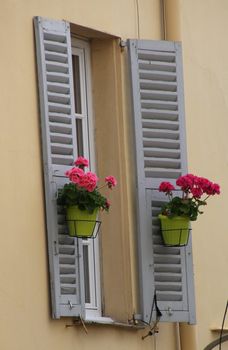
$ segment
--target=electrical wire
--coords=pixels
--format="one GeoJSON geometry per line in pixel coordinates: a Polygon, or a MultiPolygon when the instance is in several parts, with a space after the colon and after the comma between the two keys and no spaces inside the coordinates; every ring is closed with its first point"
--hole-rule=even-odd
{"type": "Polygon", "coordinates": [[[157,344],[156,333],[155,333],[153,338],[154,340],[154,350],[158,349],[157,348],[157,344]]]}
{"type": "Polygon", "coordinates": [[[157,302],[156,289],[154,292],[154,296],[152,304],[150,317],[149,322],[141,321],[144,323],[148,325],[149,326],[149,330],[147,334],[144,336],[142,336],[142,340],[143,340],[150,336],[155,336],[156,333],[158,333],[158,328],[157,326],[159,322],[162,315],[162,314],[157,304],[157,302]],[[155,307],[156,315],[156,320],[151,325],[153,310],[155,307]]]}
{"type": "Polygon", "coordinates": [[[166,11],[165,2],[164,0],[160,0],[161,15],[162,31],[163,40],[166,40],[167,35],[166,22],[166,11]]]}
{"type": "Polygon", "coordinates": [[[137,34],[139,40],[140,38],[140,20],[139,16],[140,18],[139,11],[139,0],[135,0],[136,6],[137,23],[137,34]]]}
{"type": "Polygon", "coordinates": [[[222,338],[224,326],[225,321],[228,308],[228,301],[227,301],[225,310],[223,318],[221,330],[220,334],[219,343],[219,350],[221,350],[222,338]]]}

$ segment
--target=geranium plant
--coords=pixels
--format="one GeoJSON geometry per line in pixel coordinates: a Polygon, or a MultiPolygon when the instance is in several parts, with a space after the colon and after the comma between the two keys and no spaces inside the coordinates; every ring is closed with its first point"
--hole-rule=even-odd
{"type": "Polygon", "coordinates": [[[84,168],[89,166],[89,163],[87,159],[80,156],[74,163],[76,165],[69,170],[64,174],[69,178],[70,182],[64,185],[62,189],[59,189],[58,194],[58,204],[67,207],[74,206],[78,206],[79,209],[88,211],[89,213],[93,213],[95,209],[102,209],[108,211],[110,206],[110,202],[105,196],[100,193],[100,189],[105,187],[105,186],[111,189],[117,185],[117,182],[114,176],[108,176],[105,178],[104,185],[98,188],[98,182],[99,180],[96,174],[90,171],[85,172],[84,168]]]}
{"type": "Polygon", "coordinates": [[[170,182],[162,182],[159,187],[159,191],[164,193],[168,196],[169,201],[162,206],[161,214],[171,218],[177,216],[188,217],[192,221],[197,220],[198,215],[203,213],[201,207],[205,206],[209,197],[220,193],[220,186],[216,184],[205,178],[196,176],[192,174],[186,174],[188,175],[181,176],[176,180],[176,184],[179,188],[175,188],[170,182]],[[173,196],[173,191],[180,191],[181,195],[179,196],[173,196]]]}

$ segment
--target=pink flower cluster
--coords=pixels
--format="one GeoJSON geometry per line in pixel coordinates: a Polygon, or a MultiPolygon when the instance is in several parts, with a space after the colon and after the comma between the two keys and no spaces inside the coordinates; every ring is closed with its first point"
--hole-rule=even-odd
{"type": "Polygon", "coordinates": [[[175,188],[170,182],[162,182],[159,187],[159,191],[162,192],[169,193],[173,192],[171,191],[176,189],[175,188]]]}
{"type": "MultiPolygon", "coordinates": [[[[92,172],[84,172],[84,167],[88,167],[89,163],[87,159],[82,157],[79,157],[74,163],[74,164],[79,167],[74,167],[64,173],[69,178],[71,182],[75,184],[79,187],[86,189],[88,192],[92,192],[96,189],[98,181],[99,180],[96,174],[92,172]]],[[[112,176],[108,176],[104,179],[107,185],[111,190],[111,188],[116,186],[117,184],[116,178],[112,176]]],[[[110,202],[106,204],[110,206],[110,202]]]]}
{"type": "Polygon", "coordinates": [[[80,187],[85,188],[87,191],[92,192],[93,192],[97,185],[98,180],[99,180],[95,173],[89,172],[85,173],[83,169],[75,167],[73,167],[73,168],[67,171],[66,171],[65,175],[69,178],[71,182],[79,186],[80,187]]]}
{"type": "Polygon", "coordinates": [[[82,167],[85,168],[83,167],[88,167],[89,165],[89,161],[85,158],[81,156],[79,157],[78,157],[74,163],[76,166],[82,167]]]}
{"type": "Polygon", "coordinates": [[[84,175],[84,171],[82,169],[74,167],[75,168],[69,169],[71,170],[66,171],[65,175],[70,179],[70,181],[76,184],[80,184],[79,183],[83,177],[84,175]]]}
{"type": "Polygon", "coordinates": [[[220,194],[220,187],[218,184],[214,183],[209,180],[205,178],[196,176],[192,174],[188,174],[183,176],[182,176],[177,179],[176,184],[181,187],[181,188],[183,192],[192,194],[194,198],[201,198],[202,194],[207,194],[208,196],[218,194],[220,194]]]}
{"type": "Polygon", "coordinates": [[[99,180],[95,173],[89,172],[88,172],[84,174],[82,178],[78,184],[81,187],[85,188],[87,191],[92,192],[93,192],[97,185],[98,180],[99,180]]]}
{"type": "MultiPolygon", "coordinates": [[[[214,183],[209,180],[205,178],[196,176],[192,174],[187,174],[183,176],[180,176],[176,181],[176,185],[179,186],[186,196],[191,195],[195,198],[199,199],[205,194],[209,196],[211,195],[220,194],[220,186],[216,183],[214,183]]],[[[171,183],[167,182],[162,182],[159,187],[159,191],[161,192],[165,192],[167,194],[171,194],[172,190],[175,190],[174,186],[171,183]]]]}
{"type": "Polygon", "coordinates": [[[117,182],[115,178],[116,177],[111,176],[107,176],[105,179],[106,184],[107,182],[108,188],[112,189],[113,186],[114,188],[117,184],[117,182]]]}

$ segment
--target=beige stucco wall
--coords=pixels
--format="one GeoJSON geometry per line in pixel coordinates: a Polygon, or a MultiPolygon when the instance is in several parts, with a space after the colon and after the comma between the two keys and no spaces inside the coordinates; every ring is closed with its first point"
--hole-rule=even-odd
{"type": "MultiPolygon", "coordinates": [[[[223,314],[228,296],[228,286],[227,271],[228,261],[227,238],[228,226],[224,219],[227,215],[227,207],[226,200],[228,193],[228,185],[227,181],[228,173],[227,161],[228,147],[227,137],[228,123],[228,56],[227,33],[228,5],[227,1],[197,1],[182,1],[182,34],[184,50],[186,108],[188,137],[189,165],[190,170],[208,177],[221,184],[222,192],[220,198],[209,199],[209,204],[205,211],[205,215],[200,218],[199,222],[194,224],[193,243],[195,267],[196,293],[199,348],[203,348],[212,336],[210,328],[214,326],[221,326],[223,314]]],[[[224,345],[223,349],[228,349],[228,345],[224,345]]]]}
{"type": "MultiPolygon", "coordinates": [[[[89,335],[85,334],[82,328],[64,328],[68,320],[51,321],[49,307],[49,282],[48,282],[42,177],[41,155],[39,133],[39,121],[35,66],[34,41],[32,18],[37,15],[57,19],[64,19],[68,21],[126,38],[161,39],[163,34],[159,0],[138,0],[138,16],[136,0],[67,0],[19,0],[2,0],[0,4],[0,24],[1,62],[0,68],[1,86],[0,108],[1,112],[0,144],[1,174],[1,224],[2,250],[0,256],[0,348],[6,350],[56,349],[87,349],[92,346],[98,349],[137,349],[178,350],[176,325],[161,325],[159,334],[142,342],[141,337],[142,333],[108,326],[89,326],[89,335]]],[[[223,219],[226,214],[228,147],[227,137],[228,123],[228,55],[227,32],[228,4],[226,0],[168,0],[171,13],[168,18],[166,31],[167,39],[182,40],[183,44],[187,132],[189,163],[189,171],[210,178],[220,183],[222,187],[222,195],[218,198],[212,199],[199,221],[193,225],[193,236],[197,313],[197,325],[194,329],[200,350],[214,337],[209,328],[220,325],[227,297],[228,284],[227,273],[228,260],[227,247],[227,226],[223,219]]],[[[123,116],[127,116],[129,112],[123,102],[123,116]]],[[[125,183],[124,194],[130,196],[129,190],[125,183]]],[[[123,133],[129,129],[126,124],[123,133]]],[[[131,158],[126,166],[130,166],[131,158]]]]}
{"type": "MultiPolygon", "coordinates": [[[[161,27],[159,9],[159,1],[139,0],[139,27],[135,1],[74,0],[64,1],[28,0],[14,1],[6,0],[1,2],[0,40],[1,44],[1,102],[0,157],[2,162],[1,183],[2,251],[0,255],[0,348],[6,350],[36,350],[87,349],[91,347],[98,349],[148,349],[163,348],[176,349],[176,325],[161,325],[161,335],[142,341],[141,337],[144,331],[130,331],[124,328],[105,326],[88,326],[89,335],[85,334],[82,327],[66,328],[66,323],[72,323],[68,319],[52,320],[50,314],[48,270],[43,193],[42,186],[42,170],[39,128],[39,120],[34,39],[32,18],[37,15],[55,19],[64,19],[70,22],[89,27],[125,38],[141,37],[159,39],[161,34],[161,27]]],[[[121,195],[117,191],[117,198],[121,195]]],[[[125,187],[124,194],[128,193],[125,187]]]]}
{"type": "MultiPolygon", "coordinates": [[[[210,329],[221,325],[227,299],[228,282],[227,275],[228,258],[227,245],[227,232],[228,228],[224,218],[227,214],[226,201],[228,188],[227,181],[227,163],[228,145],[227,140],[228,118],[228,56],[227,33],[228,7],[227,1],[203,0],[177,0],[173,1],[167,0],[167,6],[172,12],[174,3],[178,6],[178,11],[173,12],[173,17],[169,18],[167,30],[167,39],[174,40],[181,40],[183,44],[186,114],[188,149],[189,171],[209,178],[221,184],[222,193],[219,198],[210,199],[204,215],[193,225],[193,242],[197,315],[196,336],[198,340],[199,349],[203,349],[212,339],[219,337],[219,332],[210,332],[210,329]],[[173,23],[174,16],[178,19],[173,23]]],[[[222,347],[228,349],[227,342],[222,347]]]]}

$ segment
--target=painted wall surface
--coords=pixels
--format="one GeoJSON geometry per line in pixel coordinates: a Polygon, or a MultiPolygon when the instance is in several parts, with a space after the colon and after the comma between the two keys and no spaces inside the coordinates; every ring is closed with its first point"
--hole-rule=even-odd
{"type": "Polygon", "coordinates": [[[0,156],[2,163],[1,181],[2,241],[2,252],[0,256],[0,348],[6,350],[35,350],[88,349],[92,346],[96,349],[148,349],[161,348],[177,349],[176,325],[165,325],[161,327],[162,336],[141,341],[141,337],[146,331],[129,331],[128,329],[108,326],[88,326],[89,332],[87,336],[82,327],[66,328],[66,324],[71,323],[68,319],[52,320],[50,314],[47,250],[45,231],[45,223],[40,134],[40,128],[33,24],[32,19],[36,15],[56,19],[64,19],[68,21],[126,38],[136,38],[139,32],[141,37],[159,39],[161,34],[160,12],[159,1],[145,0],[139,4],[139,12],[143,19],[139,28],[135,1],[73,0],[44,1],[30,0],[2,0],[1,4],[0,39],[2,52],[0,69],[1,83],[1,103],[0,156]]]}
{"type": "MultiPolygon", "coordinates": [[[[37,15],[55,19],[63,19],[74,23],[119,36],[124,39],[129,38],[162,39],[162,24],[159,0],[139,0],[137,13],[137,2],[133,0],[66,0],[2,0],[0,4],[1,80],[1,103],[0,154],[1,164],[1,224],[2,250],[0,257],[0,348],[6,350],[45,350],[78,349],[87,350],[92,346],[96,349],[137,349],[178,350],[178,331],[176,325],[161,324],[159,335],[142,342],[141,337],[145,332],[107,326],[89,326],[88,336],[84,333],[83,328],[66,328],[67,318],[56,321],[50,319],[48,268],[46,248],[45,225],[39,122],[34,36],[32,18],[37,15]]],[[[193,236],[197,310],[197,325],[194,329],[200,350],[215,337],[210,330],[211,326],[220,326],[227,297],[228,286],[227,271],[228,261],[227,246],[226,203],[228,191],[227,177],[228,173],[228,146],[226,132],[228,128],[228,55],[227,32],[228,4],[226,0],[176,0],[172,2],[178,7],[178,11],[172,14],[167,31],[167,39],[181,39],[183,43],[187,133],[189,161],[189,171],[207,177],[222,184],[222,196],[211,201],[203,216],[193,226],[193,236]]],[[[123,113],[129,114],[126,106],[123,113]]],[[[187,350],[187,345],[181,350],[187,350]]]]}
{"type": "MultiPolygon", "coordinates": [[[[227,31],[228,5],[226,1],[203,0],[199,1],[173,0],[175,1],[166,0],[167,21],[166,36],[167,40],[181,40],[183,45],[184,74],[185,82],[185,98],[189,168],[190,172],[210,178],[220,184],[222,188],[222,193],[220,197],[209,201],[209,206],[205,209],[205,213],[193,226],[193,250],[194,256],[197,324],[195,328],[196,336],[199,349],[203,349],[209,342],[219,337],[219,332],[212,332],[212,329],[221,327],[222,320],[227,299],[228,281],[226,277],[228,257],[227,250],[227,225],[223,219],[226,215],[227,179],[227,111],[228,70],[227,57],[228,53],[227,38],[227,31]]],[[[223,348],[228,350],[228,344],[224,343],[223,348]]]]}
{"type": "MultiPolygon", "coordinates": [[[[194,259],[197,320],[196,332],[199,349],[203,349],[212,339],[219,337],[219,333],[210,331],[213,327],[221,327],[223,316],[228,295],[228,289],[227,268],[228,264],[227,237],[228,226],[224,219],[227,215],[227,206],[226,201],[228,193],[228,185],[227,181],[228,171],[227,162],[228,146],[227,138],[228,122],[228,52],[227,35],[228,3],[224,0],[219,1],[209,0],[178,0],[179,10],[179,38],[177,28],[170,23],[169,30],[169,39],[174,40],[179,39],[183,42],[186,113],[189,171],[195,174],[210,178],[221,185],[222,193],[220,197],[209,199],[205,212],[193,226],[193,247],[194,259]],[[172,26],[175,30],[172,33],[172,26]]],[[[228,344],[224,342],[223,349],[228,349],[228,344]]],[[[169,6],[172,7],[172,1],[168,0],[169,6]]]]}

